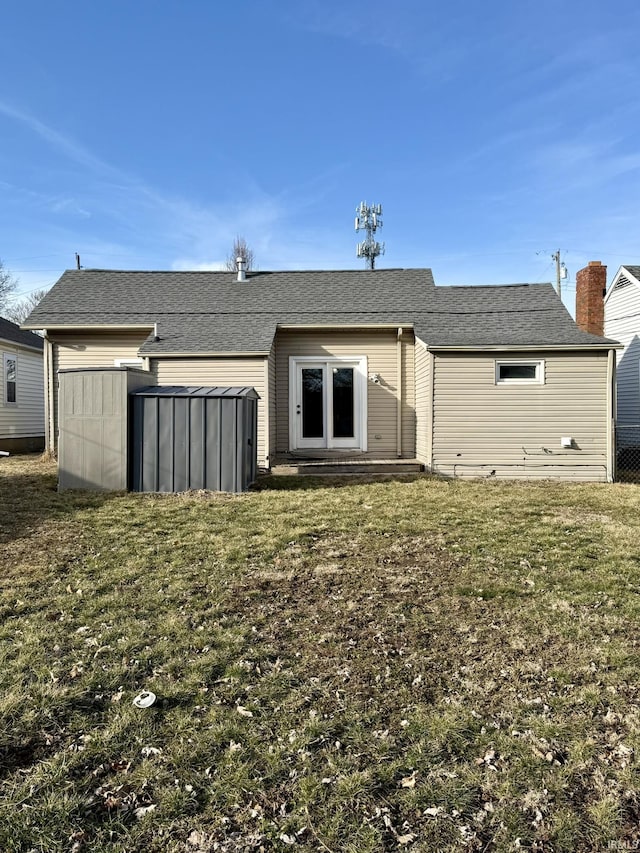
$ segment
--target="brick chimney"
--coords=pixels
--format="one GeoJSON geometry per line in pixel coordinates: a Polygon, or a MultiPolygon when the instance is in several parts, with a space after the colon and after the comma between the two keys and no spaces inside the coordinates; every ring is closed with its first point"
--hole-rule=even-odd
{"type": "Polygon", "coordinates": [[[590,261],[588,266],[578,271],[576,275],[576,322],[579,328],[586,332],[600,336],[604,335],[604,297],[606,290],[606,283],[607,267],[599,261],[590,261]]]}

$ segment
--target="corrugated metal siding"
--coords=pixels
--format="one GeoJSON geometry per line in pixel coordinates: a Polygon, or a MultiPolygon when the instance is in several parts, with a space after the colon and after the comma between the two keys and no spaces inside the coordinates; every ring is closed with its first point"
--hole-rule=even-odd
{"type": "MultiPolygon", "coordinates": [[[[278,330],[276,341],[277,452],[287,452],[289,448],[289,356],[345,357],[367,357],[367,371],[380,374],[380,385],[369,382],[367,387],[368,401],[368,450],[366,455],[373,458],[395,457],[397,449],[397,331],[392,329],[358,331],[278,330]]],[[[413,334],[405,329],[407,351],[403,360],[406,365],[405,393],[413,406],[414,396],[413,355],[413,334]]],[[[404,457],[413,458],[415,454],[414,427],[412,423],[413,411],[403,417],[403,430],[406,434],[407,447],[403,447],[404,457]]]]}
{"type": "Polygon", "coordinates": [[[132,396],[132,439],[131,489],[135,491],[179,492],[194,489],[206,489],[234,492],[245,491],[256,477],[256,449],[257,397],[254,389],[238,388],[215,389],[195,388],[185,395],[183,387],[161,388],[143,388],[132,396]]]}
{"type": "Polygon", "coordinates": [[[607,351],[598,352],[542,353],[536,356],[545,360],[545,385],[495,385],[495,359],[532,359],[531,353],[485,354],[434,354],[434,471],[450,476],[492,476],[539,478],[560,476],[577,480],[606,480],[607,376],[607,351]],[[576,449],[563,450],[560,445],[561,436],[574,437],[576,449]]]}
{"type": "Polygon", "coordinates": [[[44,435],[44,371],[42,354],[0,340],[0,438],[24,438],[44,435]],[[5,404],[4,352],[17,359],[17,369],[16,404],[5,404]]]}
{"type": "Polygon", "coordinates": [[[617,419],[619,424],[640,424],[640,289],[632,282],[623,287],[614,289],[605,304],[605,336],[618,341],[624,345],[624,350],[617,352],[617,419]]]}
{"type": "Polygon", "coordinates": [[[220,386],[249,386],[254,387],[260,398],[258,404],[258,466],[265,466],[265,430],[266,422],[264,408],[266,396],[265,372],[265,357],[251,358],[174,358],[152,359],[151,368],[159,385],[220,386]]]}
{"type": "Polygon", "coordinates": [[[429,450],[430,443],[428,434],[431,427],[431,406],[430,383],[431,365],[432,357],[420,343],[416,341],[415,353],[416,437],[416,458],[426,465],[431,466],[431,460],[429,450]]]}

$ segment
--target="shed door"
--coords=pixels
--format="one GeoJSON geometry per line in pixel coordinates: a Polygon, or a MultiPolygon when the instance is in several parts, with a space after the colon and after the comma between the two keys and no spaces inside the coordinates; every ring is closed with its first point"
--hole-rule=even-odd
{"type": "Polygon", "coordinates": [[[366,386],[362,379],[363,363],[366,370],[366,359],[348,360],[334,358],[317,360],[300,358],[292,360],[291,449],[320,449],[343,448],[365,449],[362,438],[366,433],[366,402],[364,398],[366,386]]]}

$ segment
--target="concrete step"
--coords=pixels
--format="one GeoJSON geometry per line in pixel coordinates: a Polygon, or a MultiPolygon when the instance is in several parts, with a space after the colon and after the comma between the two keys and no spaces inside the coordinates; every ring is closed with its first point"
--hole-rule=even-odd
{"type": "Polygon", "coordinates": [[[415,460],[311,460],[288,460],[284,462],[278,462],[271,467],[271,475],[286,475],[290,476],[303,475],[322,476],[375,475],[379,474],[394,475],[418,473],[424,470],[422,464],[415,460]]]}

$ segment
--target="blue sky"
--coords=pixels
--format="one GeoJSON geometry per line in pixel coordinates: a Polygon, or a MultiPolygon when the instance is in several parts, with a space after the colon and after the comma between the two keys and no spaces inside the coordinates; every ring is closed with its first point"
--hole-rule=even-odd
{"type": "Polygon", "coordinates": [[[383,204],[386,253],[378,265],[393,267],[431,266],[439,285],[550,281],[556,275],[550,254],[559,248],[570,271],[564,302],[572,308],[575,271],[592,259],[608,264],[610,281],[621,263],[639,263],[640,133],[640,4],[635,0],[484,0],[365,2],[358,0],[110,0],[102,3],[21,1],[4,7],[0,35],[0,258],[19,278],[22,291],[52,284],[79,252],[84,266],[135,269],[220,268],[238,233],[253,247],[259,269],[360,268],[352,219],[361,200],[383,204]]]}

